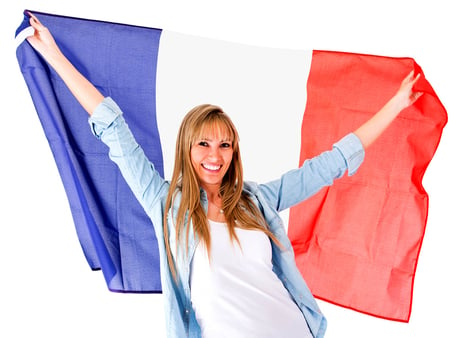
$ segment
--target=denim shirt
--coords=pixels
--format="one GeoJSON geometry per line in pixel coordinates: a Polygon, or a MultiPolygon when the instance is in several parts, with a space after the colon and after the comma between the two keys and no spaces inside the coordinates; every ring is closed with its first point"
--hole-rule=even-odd
{"type": "MultiPolygon", "coordinates": [[[[95,110],[89,121],[93,133],[109,147],[109,156],[118,166],[128,184],[154,224],[160,256],[161,279],[164,301],[167,337],[201,337],[201,332],[195,316],[190,299],[190,268],[192,259],[199,240],[192,230],[191,222],[184,225],[189,228],[188,252],[184,249],[176,250],[174,222],[181,196],[177,194],[167,221],[171,251],[177,267],[178,279],[174,280],[169,269],[163,234],[163,221],[166,199],[169,189],[169,183],[160,176],[146,157],[141,147],[137,144],[124,119],[121,110],[111,98],[107,97],[95,110]]],[[[273,269],[302,312],[314,337],[323,337],[326,330],[327,323],[296,265],[293,250],[282,221],[279,212],[292,206],[309,197],[325,186],[331,185],[335,178],[342,177],[347,169],[349,175],[355,173],[364,158],[364,150],[360,141],[354,134],[349,134],[333,146],[333,149],[304,162],[300,168],[289,171],[276,180],[265,184],[258,184],[251,182],[244,182],[243,188],[261,210],[272,232],[285,248],[280,248],[271,240],[272,250],[273,269]]],[[[206,211],[208,203],[205,191],[201,189],[201,202],[206,211]]]]}

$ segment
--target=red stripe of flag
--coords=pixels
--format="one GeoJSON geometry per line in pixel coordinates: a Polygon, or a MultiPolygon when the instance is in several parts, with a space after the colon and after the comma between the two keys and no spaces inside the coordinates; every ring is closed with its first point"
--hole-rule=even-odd
{"type": "MultiPolygon", "coordinates": [[[[416,87],[426,93],[413,106],[403,111],[384,134],[366,151],[365,161],[354,176],[342,178],[290,211],[289,233],[295,252],[298,266],[315,296],[333,303],[365,313],[388,319],[408,322],[411,310],[413,283],[419,253],[425,230],[428,208],[428,196],[422,185],[422,178],[439,142],[443,128],[447,120],[447,113],[432,88],[422,75],[416,87]]],[[[329,148],[337,139],[354,130],[376,112],[397,90],[402,79],[412,70],[422,73],[421,69],[412,58],[398,58],[323,51],[314,51],[308,83],[308,98],[302,125],[302,140],[300,162],[329,148]]]]}

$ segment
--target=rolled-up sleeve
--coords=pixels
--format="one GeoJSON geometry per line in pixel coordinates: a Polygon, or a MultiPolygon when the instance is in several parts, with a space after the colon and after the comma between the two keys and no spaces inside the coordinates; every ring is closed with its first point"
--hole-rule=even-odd
{"type": "Polygon", "coordinates": [[[119,107],[111,98],[107,97],[97,106],[93,113],[89,118],[89,124],[94,135],[109,147],[109,157],[119,168],[125,180],[139,201],[147,212],[152,206],[160,198],[162,193],[166,193],[166,182],[155,169],[154,165],[149,161],[140,145],[136,141],[127,124],[119,107]]]}
{"type": "Polygon", "coordinates": [[[339,150],[343,156],[346,162],[348,174],[350,176],[356,173],[356,172],[364,160],[365,154],[364,148],[360,140],[354,133],[350,133],[343,138],[341,140],[334,144],[334,148],[339,150]]]}
{"type": "Polygon", "coordinates": [[[363,161],[364,157],[364,149],[360,140],[355,134],[351,133],[341,139],[341,140],[334,144],[332,150],[326,151],[313,158],[306,160],[301,167],[290,171],[282,175],[280,179],[264,184],[259,186],[268,201],[279,211],[290,207],[308,198],[316,193],[323,187],[332,185],[334,180],[343,176],[347,171],[350,176],[356,172],[363,161]]]}
{"type": "Polygon", "coordinates": [[[103,133],[115,120],[118,116],[122,115],[122,112],[118,105],[110,97],[106,97],[96,108],[93,113],[88,120],[93,134],[100,139],[103,133]]]}

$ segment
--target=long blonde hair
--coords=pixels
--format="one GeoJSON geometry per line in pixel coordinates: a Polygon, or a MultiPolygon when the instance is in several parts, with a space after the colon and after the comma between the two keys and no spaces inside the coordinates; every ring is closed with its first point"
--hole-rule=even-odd
{"type": "Polygon", "coordinates": [[[270,231],[262,214],[250,198],[243,191],[243,172],[239,146],[239,136],[233,123],[220,107],[208,104],[202,104],[190,110],[184,118],[179,129],[176,144],[174,169],[170,183],[170,187],[165,206],[165,212],[163,220],[164,237],[169,267],[175,280],[177,279],[177,267],[171,253],[169,233],[167,221],[169,213],[173,203],[174,197],[177,193],[182,194],[176,218],[173,219],[176,229],[176,253],[182,243],[184,228],[186,233],[185,240],[185,249],[188,250],[188,242],[191,220],[194,233],[205,245],[210,256],[211,240],[207,217],[200,200],[200,188],[197,175],[192,165],[190,153],[193,143],[205,136],[205,132],[211,128],[224,133],[226,137],[232,141],[233,157],[229,168],[223,178],[219,193],[222,199],[222,204],[231,240],[239,241],[235,232],[235,227],[262,231],[281,247],[280,243],[270,231]]]}

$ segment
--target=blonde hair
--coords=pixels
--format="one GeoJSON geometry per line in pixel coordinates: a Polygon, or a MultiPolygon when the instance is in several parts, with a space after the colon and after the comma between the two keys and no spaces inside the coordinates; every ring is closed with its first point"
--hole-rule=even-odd
{"type": "Polygon", "coordinates": [[[192,165],[190,153],[193,144],[204,137],[208,130],[215,131],[223,135],[232,142],[233,155],[230,167],[223,178],[219,193],[222,199],[222,204],[231,240],[239,241],[235,232],[235,227],[262,231],[281,247],[280,243],[270,231],[262,214],[251,199],[243,191],[243,172],[239,146],[239,136],[233,123],[220,107],[208,104],[202,104],[190,110],[184,118],[179,129],[176,144],[174,171],[170,183],[170,187],[165,206],[165,212],[163,220],[165,246],[170,269],[175,280],[177,279],[177,267],[171,253],[168,225],[167,221],[176,193],[181,192],[180,204],[178,208],[177,216],[173,219],[176,229],[176,254],[183,239],[183,234],[185,230],[185,247],[188,251],[188,243],[190,224],[186,226],[185,222],[192,222],[194,232],[206,246],[209,256],[211,247],[211,239],[207,217],[200,200],[200,188],[197,174],[192,165]]]}

